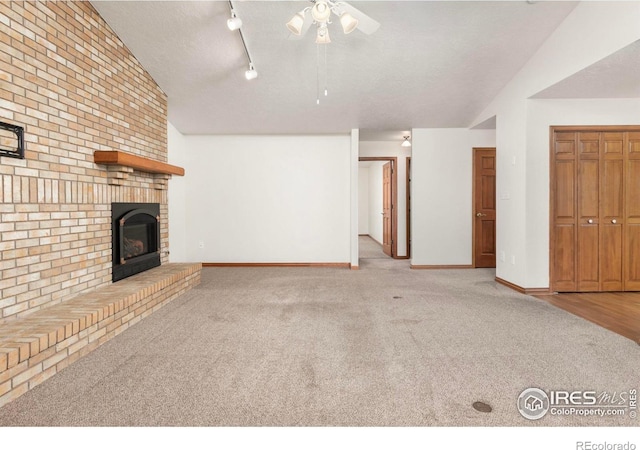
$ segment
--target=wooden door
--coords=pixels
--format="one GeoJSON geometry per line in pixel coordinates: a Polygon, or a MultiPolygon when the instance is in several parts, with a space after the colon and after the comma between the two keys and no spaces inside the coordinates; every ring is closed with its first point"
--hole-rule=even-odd
{"type": "Polygon", "coordinates": [[[383,165],[383,213],[382,211],[383,219],[383,252],[389,256],[393,256],[392,251],[392,166],[390,162],[383,165]]]}
{"type": "Polygon", "coordinates": [[[551,176],[552,210],[552,242],[551,263],[552,271],[550,281],[553,289],[562,292],[572,292],[577,290],[576,273],[576,228],[577,224],[576,177],[576,133],[571,131],[557,131],[553,133],[552,152],[551,176]]]}
{"type": "Polygon", "coordinates": [[[599,266],[600,198],[600,133],[595,132],[578,133],[577,196],[577,245],[576,249],[577,285],[577,291],[581,292],[596,291],[600,290],[599,266]]]}
{"type": "Polygon", "coordinates": [[[559,292],[619,291],[640,291],[640,179],[640,132],[637,127],[554,127],[552,137],[551,192],[552,227],[551,236],[551,288],[559,292]]]}
{"type": "Polygon", "coordinates": [[[495,148],[474,149],[474,266],[480,268],[496,267],[496,152],[495,148]]]}
{"type": "Polygon", "coordinates": [[[599,276],[600,282],[599,291],[624,291],[623,253],[624,195],[624,163],[625,133],[619,132],[603,132],[602,137],[600,159],[601,176],[600,181],[600,195],[601,203],[600,214],[599,259],[599,276]]]}
{"type": "Polygon", "coordinates": [[[625,290],[632,291],[640,291],[640,132],[629,132],[627,140],[625,160],[625,202],[624,213],[625,219],[624,248],[625,252],[624,257],[624,274],[625,290]]]}

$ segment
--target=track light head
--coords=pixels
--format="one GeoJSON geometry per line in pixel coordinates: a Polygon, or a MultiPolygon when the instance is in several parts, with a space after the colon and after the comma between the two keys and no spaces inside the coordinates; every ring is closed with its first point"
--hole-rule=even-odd
{"type": "Polygon", "coordinates": [[[249,68],[246,72],[245,70],[245,78],[248,80],[252,80],[258,77],[258,73],[255,69],[252,63],[250,63],[249,68]]]}
{"type": "Polygon", "coordinates": [[[234,10],[231,10],[231,16],[232,17],[227,20],[227,26],[231,31],[238,30],[242,25],[242,20],[238,17],[237,16],[234,10]]]}

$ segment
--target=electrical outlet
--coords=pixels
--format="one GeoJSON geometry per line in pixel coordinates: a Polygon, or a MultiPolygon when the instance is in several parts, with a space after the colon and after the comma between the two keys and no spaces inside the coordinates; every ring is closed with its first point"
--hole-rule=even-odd
{"type": "Polygon", "coordinates": [[[205,247],[204,241],[199,241],[198,247],[201,249],[204,249],[205,247]]]}

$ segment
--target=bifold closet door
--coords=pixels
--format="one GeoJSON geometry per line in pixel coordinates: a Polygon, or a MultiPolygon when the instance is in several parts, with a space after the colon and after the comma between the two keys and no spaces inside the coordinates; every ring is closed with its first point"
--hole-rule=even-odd
{"type": "Polygon", "coordinates": [[[577,183],[578,215],[576,260],[577,266],[577,292],[618,291],[624,290],[623,273],[623,248],[624,162],[625,132],[579,132],[578,137],[578,172],[577,183]]]}
{"type": "Polygon", "coordinates": [[[599,268],[600,254],[599,236],[600,232],[600,164],[601,134],[596,132],[580,132],[578,136],[577,193],[577,244],[576,255],[577,277],[577,291],[581,292],[596,291],[600,290],[600,272],[599,268]]]}
{"type": "Polygon", "coordinates": [[[626,137],[626,133],[618,132],[604,132],[602,135],[600,161],[601,176],[600,181],[600,195],[601,199],[600,218],[599,252],[600,256],[599,267],[600,291],[620,291],[624,290],[623,271],[623,234],[624,216],[623,212],[624,202],[624,153],[626,137]]]}
{"type": "Polygon", "coordinates": [[[625,253],[624,258],[625,290],[630,291],[640,291],[640,132],[629,132],[626,147],[627,151],[626,158],[625,189],[625,226],[624,247],[625,253]]]}
{"type": "Polygon", "coordinates": [[[555,130],[553,136],[552,183],[553,195],[553,268],[551,281],[553,290],[562,292],[615,291],[640,291],[640,131],[611,131],[611,126],[606,130],[594,128],[586,130],[555,130]]]}
{"type": "Polygon", "coordinates": [[[552,157],[553,183],[551,187],[554,194],[553,201],[553,256],[553,271],[551,280],[553,289],[560,292],[572,292],[577,290],[576,262],[577,190],[577,180],[576,156],[577,152],[576,139],[577,133],[571,131],[567,132],[555,131],[553,140],[552,157]]]}

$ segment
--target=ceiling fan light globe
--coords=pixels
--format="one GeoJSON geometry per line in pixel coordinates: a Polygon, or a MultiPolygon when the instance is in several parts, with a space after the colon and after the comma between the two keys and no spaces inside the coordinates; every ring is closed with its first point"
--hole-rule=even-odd
{"type": "Polygon", "coordinates": [[[325,26],[323,27],[318,27],[317,35],[316,37],[316,41],[314,41],[318,44],[327,44],[331,43],[331,39],[330,38],[328,29],[325,24],[325,26]]]}
{"type": "Polygon", "coordinates": [[[302,29],[304,22],[304,16],[303,12],[297,12],[292,18],[286,25],[289,30],[295,35],[300,36],[302,31],[302,29]]]}
{"type": "Polygon", "coordinates": [[[344,12],[340,17],[340,22],[343,28],[344,34],[349,34],[357,28],[359,22],[351,14],[344,12]]]}
{"type": "Polygon", "coordinates": [[[329,19],[331,14],[331,10],[329,6],[326,2],[322,1],[317,1],[312,8],[311,13],[312,11],[312,16],[316,22],[323,23],[327,22],[329,19]]]}
{"type": "Polygon", "coordinates": [[[227,20],[227,27],[232,31],[236,30],[241,28],[242,24],[242,20],[238,17],[235,16],[227,20]]]}

